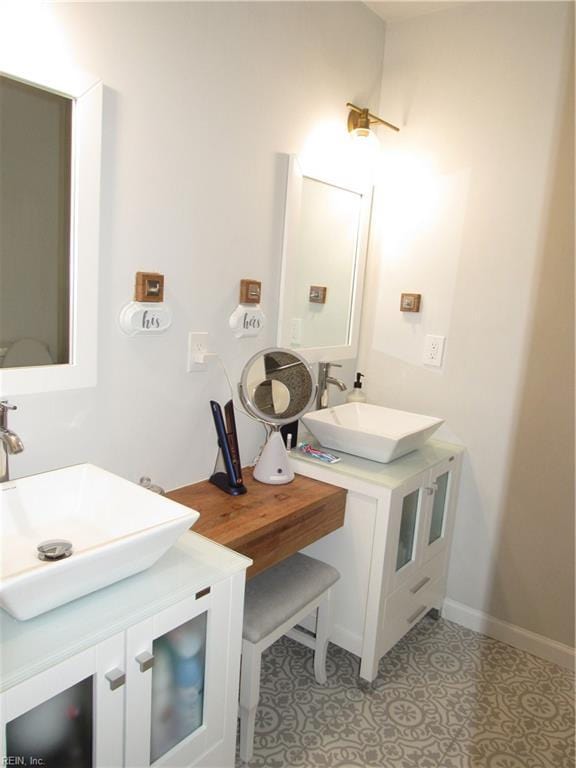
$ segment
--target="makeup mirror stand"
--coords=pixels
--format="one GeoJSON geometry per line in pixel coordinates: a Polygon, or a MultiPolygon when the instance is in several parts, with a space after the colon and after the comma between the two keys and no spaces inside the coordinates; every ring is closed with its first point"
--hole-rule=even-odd
{"type": "Polygon", "coordinates": [[[294,480],[294,475],[280,428],[299,419],[301,415],[308,411],[315,401],[316,387],[310,367],[306,360],[294,351],[280,348],[271,348],[258,353],[249,360],[243,370],[239,387],[240,398],[247,412],[254,418],[265,423],[269,431],[268,437],[254,468],[253,476],[257,481],[267,484],[285,484],[294,480]]]}

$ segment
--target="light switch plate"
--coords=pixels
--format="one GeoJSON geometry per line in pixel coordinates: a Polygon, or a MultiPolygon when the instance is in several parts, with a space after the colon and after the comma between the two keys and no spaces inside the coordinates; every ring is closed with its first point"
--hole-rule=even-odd
{"type": "Polygon", "coordinates": [[[441,367],[442,365],[445,343],[445,336],[427,335],[425,339],[423,359],[424,364],[437,367],[441,367]]]}

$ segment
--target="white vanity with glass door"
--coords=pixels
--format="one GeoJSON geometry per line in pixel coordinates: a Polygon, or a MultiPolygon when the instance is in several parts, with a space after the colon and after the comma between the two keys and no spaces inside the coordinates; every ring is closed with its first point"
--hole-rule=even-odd
{"type": "Polygon", "coordinates": [[[0,762],[7,765],[41,765],[47,768],[103,768],[159,766],[234,766],[245,571],[252,561],[193,533],[187,533],[151,569],[23,623],[0,611],[2,646],[0,687],[1,739],[0,762]]]}
{"type": "Polygon", "coordinates": [[[296,473],[348,489],[344,526],[308,547],[305,552],[333,565],[340,571],[341,577],[333,591],[333,606],[335,625],[331,640],[361,658],[360,676],[370,682],[376,677],[380,658],[430,610],[440,611],[445,594],[448,560],[452,534],[463,448],[431,439],[424,447],[386,465],[339,452],[340,463],[328,465],[294,451],[291,455],[296,473]]]}

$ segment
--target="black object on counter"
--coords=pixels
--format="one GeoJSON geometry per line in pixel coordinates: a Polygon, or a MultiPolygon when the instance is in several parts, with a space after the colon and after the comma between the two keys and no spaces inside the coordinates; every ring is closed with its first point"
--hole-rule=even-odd
{"type": "Polygon", "coordinates": [[[219,453],[213,473],[209,481],[228,494],[235,496],[245,494],[247,490],[243,483],[241,470],[236,428],[232,400],[225,405],[226,425],[222,415],[222,411],[219,403],[215,401],[210,401],[210,405],[218,439],[219,453]]]}
{"type": "Polygon", "coordinates": [[[298,419],[288,424],[284,425],[280,428],[280,431],[286,446],[288,445],[288,436],[291,435],[291,442],[290,444],[292,448],[297,447],[298,429],[299,424],[298,419]]]}

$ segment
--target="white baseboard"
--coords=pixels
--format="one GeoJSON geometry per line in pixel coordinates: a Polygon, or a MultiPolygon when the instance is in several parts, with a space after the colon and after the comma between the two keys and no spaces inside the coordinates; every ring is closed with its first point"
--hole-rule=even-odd
{"type": "Polygon", "coordinates": [[[569,646],[517,626],[495,618],[485,613],[449,599],[445,599],[442,611],[443,617],[474,631],[484,634],[573,671],[576,665],[576,650],[569,646]]]}

